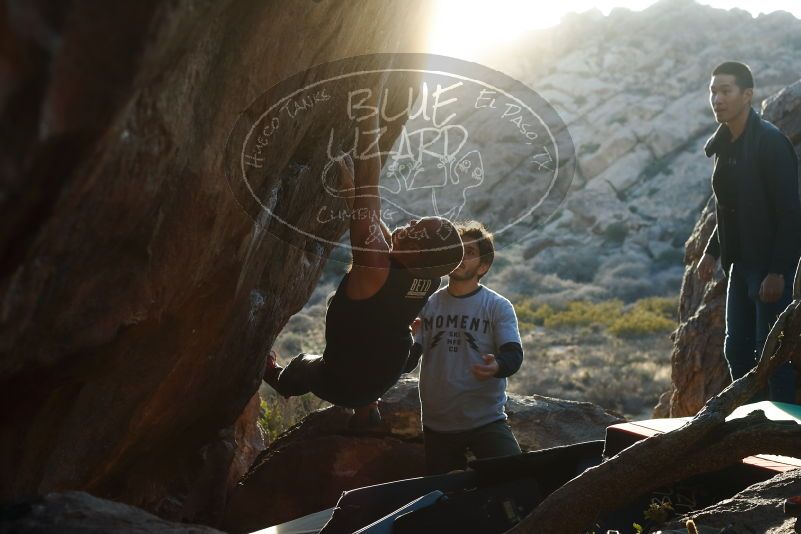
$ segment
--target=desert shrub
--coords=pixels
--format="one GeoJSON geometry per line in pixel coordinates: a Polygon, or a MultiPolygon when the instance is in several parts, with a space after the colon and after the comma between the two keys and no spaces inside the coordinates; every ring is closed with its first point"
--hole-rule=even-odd
{"type": "Polygon", "coordinates": [[[663,289],[653,284],[655,283],[647,278],[620,278],[613,279],[608,288],[610,292],[627,302],[633,302],[638,299],[661,293],[663,289]]]}
{"type": "Polygon", "coordinates": [[[609,326],[608,331],[612,334],[619,337],[637,337],[649,335],[669,333],[677,327],[678,303],[675,298],[659,297],[651,297],[638,300],[623,314],[614,320],[609,326]]]}
{"type": "Polygon", "coordinates": [[[591,246],[569,246],[565,247],[552,247],[542,251],[538,256],[536,261],[539,272],[557,275],[561,279],[584,283],[592,281],[598,270],[601,259],[600,251],[596,248],[591,246]]]}
{"type": "Polygon", "coordinates": [[[608,257],[603,261],[599,271],[599,277],[607,276],[608,277],[618,277],[639,278],[648,276],[648,263],[651,259],[646,256],[631,255],[615,256],[608,257]]]}
{"type": "Polygon", "coordinates": [[[650,297],[648,298],[640,299],[634,304],[634,308],[640,310],[647,312],[651,312],[666,318],[671,318],[677,320],[678,316],[678,300],[674,297],[650,297]]]}
{"type": "Polygon", "coordinates": [[[260,391],[262,398],[260,405],[260,415],[258,423],[268,444],[275,440],[285,431],[302,420],[307,414],[329,406],[329,404],[310,393],[303,395],[286,399],[277,394],[274,390],[265,385],[260,391]]]}
{"type": "Polygon", "coordinates": [[[641,259],[634,256],[625,256],[621,259],[615,258],[602,263],[594,279],[595,284],[607,289],[610,294],[628,303],[633,302],[639,299],[661,293],[663,288],[654,283],[654,278],[648,267],[648,259],[641,259]]]}
{"type": "Polygon", "coordinates": [[[303,332],[308,331],[315,327],[316,320],[303,312],[296,314],[290,318],[285,328],[291,332],[303,332]]]}
{"type": "Polygon", "coordinates": [[[486,283],[492,282],[494,288],[506,295],[520,296],[536,294],[540,293],[542,274],[534,272],[531,268],[521,265],[513,265],[501,271],[491,271],[486,278],[486,283]]]}
{"type": "Polygon", "coordinates": [[[287,359],[301,352],[320,354],[325,346],[325,318],[326,308],[323,303],[318,305],[308,306],[302,311],[290,318],[286,325],[279,334],[273,344],[273,348],[279,353],[279,357],[287,359]]]}
{"type": "Polygon", "coordinates": [[[511,260],[504,254],[499,252],[496,252],[490,272],[503,270],[511,264],[511,260]]]}
{"type": "Polygon", "coordinates": [[[326,306],[326,301],[329,295],[336,291],[339,282],[339,278],[335,282],[323,283],[322,281],[316,286],[303,310],[307,311],[310,315],[313,315],[312,311],[307,308],[316,307],[319,305],[326,306]]]}
{"type": "Polygon", "coordinates": [[[543,251],[551,247],[555,244],[554,240],[548,237],[538,237],[527,242],[524,246],[522,254],[523,259],[526,260],[533,258],[543,251]]]}
{"type": "Polygon", "coordinates": [[[299,332],[282,332],[277,338],[273,346],[278,353],[282,355],[290,356],[298,354],[304,351],[303,345],[304,335],[299,332]]]}
{"type": "Polygon", "coordinates": [[[595,301],[607,298],[608,294],[606,289],[594,284],[585,284],[563,279],[556,275],[537,272],[524,265],[512,265],[487,281],[488,285],[514,302],[528,298],[533,298],[542,304],[546,303],[555,306],[564,306],[569,300],[590,300],[595,301]]]}
{"type": "Polygon", "coordinates": [[[684,252],[683,247],[676,247],[667,249],[660,253],[654,260],[657,267],[666,267],[679,265],[679,266],[683,265],[684,257],[684,252]]]}
{"type": "Polygon", "coordinates": [[[667,333],[673,330],[676,326],[675,321],[653,312],[641,309],[633,309],[615,319],[608,327],[608,331],[612,334],[619,337],[636,337],[661,333],[667,333]]]}
{"type": "Polygon", "coordinates": [[[527,331],[532,329],[536,326],[540,326],[544,324],[546,318],[554,314],[554,310],[549,304],[537,304],[533,301],[529,299],[524,299],[514,305],[519,325],[519,329],[523,331],[527,331]]]}
{"type": "Polygon", "coordinates": [[[669,158],[661,158],[652,160],[649,162],[643,172],[646,179],[651,178],[661,173],[667,175],[671,175],[673,171],[670,167],[670,162],[669,158]]]}
{"type": "Polygon", "coordinates": [[[621,221],[614,221],[607,226],[604,231],[604,236],[607,242],[620,244],[625,240],[628,234],[628,228],[625,222],[621,221]]]}
{"type": "Polygon", "coordinates": [[[543,326],[548,327],[581,326],[592,326],[596,325],[607,326],[611,323],[615,316],[619,314],[623,306],[622,301],[615,299],[599,302],[577,301],[569,302],[565,310],[558,310],[543,319],[543,326]]]}
{"type": "Polygon", "coordinates": [[[281,412],[274,406],[270,406],[265,399],[261,399],[260,406],[260,415],[258,424],[262,431],[265,439],[268,443],[274,441],[286,427],[281,412]]]}
{"type": "Polygon", "coordinates": [[[571,301],[562,307],[553,307],[547,304],[539,304],[530,299],[524,299],[515,304],[515,308],[520,328],[522,332],[531,331],[536,325],[548,328],[581,327],[593,327],[600,328],[617,337],[636,337],[671,332],[676,327],[677,303],[676,298],[657,297],[649,297],[638,301],[626,307],[620,299],[612,299],[596,302],[580,300],[571,301]]]}

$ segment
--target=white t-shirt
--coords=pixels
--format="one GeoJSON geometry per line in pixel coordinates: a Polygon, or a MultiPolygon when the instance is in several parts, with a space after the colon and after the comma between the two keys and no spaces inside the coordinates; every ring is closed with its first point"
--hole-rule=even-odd
{"type": "Polygon", "coordinates": [[[423,426],[435,431],[449,432],[470,430],[506,418],[505,407],[507,378],[492,378],[482,381],[475,378],[469,368],[474,363],[484,364],[482,354],[497,354],[500,347],[507,342],[521,343],[516,316],[510,301],[494,291],[480,285],[478,290],[470,295],[455,297],[448,292],[446,287],[439,290],[433,295],[420,313],[422,324],[414,340],[422,345],[423,351],[419,385],[423,426]]]}

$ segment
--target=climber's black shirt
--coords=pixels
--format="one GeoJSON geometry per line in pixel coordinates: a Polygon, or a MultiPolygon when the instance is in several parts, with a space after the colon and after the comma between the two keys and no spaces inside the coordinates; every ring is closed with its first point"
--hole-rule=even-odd
{"type": "Polygon", "coordinates": [[[326,347],[324,352],[326,391],[326,399],[335,404],[350,406],[358,403],[353,399],[364,399],[364,403],[373,402],[396,383],[404,369],[412,342],[410,325],[430,297],[439,287],[440,278],[418,278],[409,273],[399,262],[391,258],[391,267],[386,281],[379,291],[370,298],[354,300],[347,297],[346,286],[350,273],[345,275],[329,305],[326,317],[326,347]]]}

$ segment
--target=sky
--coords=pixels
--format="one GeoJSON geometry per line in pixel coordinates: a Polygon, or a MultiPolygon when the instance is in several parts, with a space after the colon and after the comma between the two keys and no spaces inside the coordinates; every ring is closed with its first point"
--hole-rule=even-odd
{"type": "MultiPolygon", "coordinates": [[[[583,12],[596,8],[606,15],[616,6],[641,11],[657,1],[655,0],[494,0],[490,3],[485,0],[436,0],[429,49],[431,53],[464,58],[470,58],[496,46],[508,43],[530,31],[557,25],[562,16],[570,12],[583,12]]],[[[738,8],[750,12],[753,16],[778,10],[788,11],[801,19],[801,0],[697,0],[698,3],[724,9],[738,8]]]]}

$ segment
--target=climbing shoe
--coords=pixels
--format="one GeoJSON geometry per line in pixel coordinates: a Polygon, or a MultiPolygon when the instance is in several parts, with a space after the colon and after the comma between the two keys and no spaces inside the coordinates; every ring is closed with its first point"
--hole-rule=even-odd
{"type": "Polygon", "coordinates": [[[274,387],[283,368],[277,364],[277,352],[271,349],[266,359],[266,366],[263,378],[264,382],[273,387],[274,387]]]}
{"type": "Polygon", "coordinates": [[[381,424],[382,420],[377,401],[367,405],[354,409],[354,413],[350,418],[348,424],[348,428],[355,430],[369,429],[377,426],[381,424]]]}

